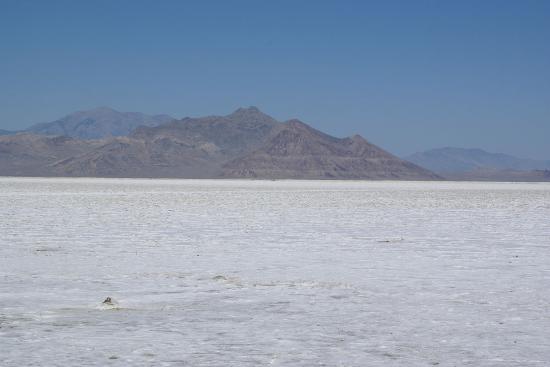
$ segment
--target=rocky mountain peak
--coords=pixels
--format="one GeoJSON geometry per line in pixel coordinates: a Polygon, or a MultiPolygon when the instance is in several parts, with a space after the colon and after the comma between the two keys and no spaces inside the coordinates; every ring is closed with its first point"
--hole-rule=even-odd
{"type": "Polygon", "coordinates": [[[235,111],[229,115],[225,116],[230,122],[250,128],[254,128],[258,126],[267,126],[271,127],[275,126],[279,124],[279,122],[270,116],[264,113],[254,106],[251,106],[247,108],[240,108],[235,111]]]}
{"type": "Polygon", "coordinates": [[[251,106],[247,107],[241,107],[234,111],[234,113],[261,113],[261,112],[258,107],[254,106],[251,106]]]}
{"type": "Polygon", "coordinates": [[[251,106],[249,107],[241,107],[236,110],[228,116],[231,117],[235,117],[246,116],[250,117],[251,116],[268,116],[258,109],[256,106],[251,106]]]}
{"type": "Polygon", "coordinates": [[[352,140],[358,142],[367,142],[367,140],[362,137],[362,136],[358,134],[355,134],[349,138],[352,140]]]}
{"type": "Polygon", "coordinates": [[[308,125],[307,125],[298,119],[290,119],[285,122],[289,127],[298,128],[309,128],[308,125]]]}

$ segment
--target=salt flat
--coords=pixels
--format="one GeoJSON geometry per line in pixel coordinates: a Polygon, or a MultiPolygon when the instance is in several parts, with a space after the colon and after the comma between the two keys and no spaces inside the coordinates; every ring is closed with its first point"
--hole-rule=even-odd
{"type": "Polygon", "coordinates": [[[550,366],[550,184],[417,182],[260,181],[0,178],[0,366],[316,366],[550,366]],[[103,306],[101,302],[109,295],[119,303],[113,307],[103,306]]]}

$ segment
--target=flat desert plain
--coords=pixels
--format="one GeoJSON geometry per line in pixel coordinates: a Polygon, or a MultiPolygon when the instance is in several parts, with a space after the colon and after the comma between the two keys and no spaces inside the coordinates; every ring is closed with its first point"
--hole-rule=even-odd
{"type": "Polygon", "coordinates": [[[343,366],[550,366],[550,184],[424,182],[174,180],[0,178],[0,365],[5,366],[343,366]],[[101,303],[110,296],[113,304],[101,303]]]}

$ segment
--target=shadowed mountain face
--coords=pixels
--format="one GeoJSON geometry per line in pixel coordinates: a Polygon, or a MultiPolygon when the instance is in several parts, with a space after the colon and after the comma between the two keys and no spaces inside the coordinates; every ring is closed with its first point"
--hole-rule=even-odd
{"type": "Polygon", "coordinates": [[[129,134],[139,126],[143,125],[148,126],[154,126],[171,121],[173,118],[167,115],[161,115],[151,116],[135,112],[120,112],[107,107],[102,107],[91,110],[75,112],[60,119],[49,123],[41,123],[33,126],[26,130],[28,132],[47,135],[60,135],[73,137],[83,139],[97,139],[106,137],[125,136],[129,134]]]}
{"type": "Polygon", "coordinates": [[[260,111],[256,107],[242,108],[227,116],[213,116],[198,118],[186,118],[151,127],[141,126],[128,136],[95,140],[79,140],[66,137],[49,137],[25,134],[4,137],[0,137],[0,174],[56,176],[213,178],[218,177],[247,178],[359,179],[412,179],[416,180],[439,179],[436,175],[411,163],[402,160],[369,143],[359,136],[341,139],[324,134],[297,120],[281,123],[260,111]]]}
{"type": "Polygon", "coordinates": [[[292,120],[281,125],[274,135],[260,148],[244,156],[226,163],[223,167],[223,176],[228,177],[276,178],[311,179],[394,179],[415,180],[438,179],[438,176],[422,168],[398,158],[371,144],[361,137],[356,135],[350,138],[339,139],[325,134],[312,128],[298,120],[292,120]]]}
{"type": "Polygon", "coordinates": [[[0,135],[11,135],[16,133],[11,131],[5,130],[0,129],[0,135]]]}
{"type": "Polygon", "coordinates": [[[440,148],[417,153],[404,158],[427,169],[443,174],[448,173],[455,173],[488,170],[490,171],[499,170],[514,170],[521,171],[550,169],[550,161],[541,161],[529,159],[525,159],[499,153],[490,153],[480,149],[446,148],[440,148]]]}

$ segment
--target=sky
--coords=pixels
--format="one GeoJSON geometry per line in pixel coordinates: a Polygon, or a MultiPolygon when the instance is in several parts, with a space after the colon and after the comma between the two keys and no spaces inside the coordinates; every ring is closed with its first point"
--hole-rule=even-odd
{"type": "Polygon", "coordinates": [[[80,1],[0,0],[0,129],[18,130],[39,122],[51,121],[75,111],[106,105],[121,111],[136,111],[153,114],[164,113],[177,117],[227,114],[241,106],[254,106],[282,121],[296,117],[320,130],[340,137],[358,134],[395,154],[403,156],[418,151],[445,146],[472,147],[540,159],[550,159],[550,1],[539,0],[383,1],[260,1],[172,1],[108,0],[80,1]]]}

